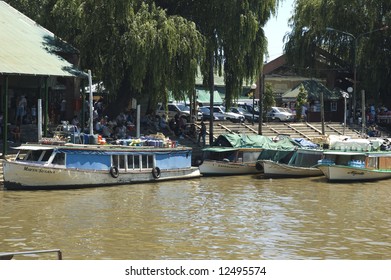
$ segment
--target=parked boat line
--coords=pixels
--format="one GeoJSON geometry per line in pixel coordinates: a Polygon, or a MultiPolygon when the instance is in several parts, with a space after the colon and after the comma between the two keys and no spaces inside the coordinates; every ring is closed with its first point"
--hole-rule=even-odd
{"type": "Polygon", "coordinates": [[[221,134],[215,141],[211,147],[203,149],[203,159],[199,166],[201,174],[209,176],[212,175],[228,175],[251,174],[259,173],[262,171],[256,168],[257,159],[266,146],[272,145],[273,141],[269,137],[258,135],[236,134],[221,134]]]}
{"type": "Polygon", "coordinates": [[[286,136],[273,137],[229,133],[220,135],[211,147],[203,149],[204,156],[198,166],[192,166],[192,148],[178,145],[173,141],[167,141],[159,139],[134,139],[118,140],[117,145],[109,144],[103,145],[67,143],[44,139],[39,143],[27,143],[14,148],[19,153],[7,155],[3,163],[3,180],[5,189],[51,189],[78,188],[115,185],[166,180],[194,178],[204,175],[225,175],[258,174],[264,173],[264,177],[295,177],[324,176],[330,181],[377,180],[391,178],[391,142],[387,139],[332,139],[327,150],[307,147],[297,139],[292,139],[286,136]]]}

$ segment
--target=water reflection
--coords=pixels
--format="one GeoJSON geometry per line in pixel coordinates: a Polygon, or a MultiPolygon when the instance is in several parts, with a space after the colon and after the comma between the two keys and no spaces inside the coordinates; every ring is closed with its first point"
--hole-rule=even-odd
{"type": "MultiPolygon", "coordinates": [[[[391,186],[389,181],[370,183],[338,184],[327,183],[323,177],[308,179],[262,179],[255,176],[234,176],[177,181],[103,188],[53,191],[0,191],[0,251],[15,251],[58,248],[62,250],[64,259],[391,259],[391,208],[390,204],[391,186]]],[[[26,256],[25,258],[50,258],[50,256],[26,256]]]]}

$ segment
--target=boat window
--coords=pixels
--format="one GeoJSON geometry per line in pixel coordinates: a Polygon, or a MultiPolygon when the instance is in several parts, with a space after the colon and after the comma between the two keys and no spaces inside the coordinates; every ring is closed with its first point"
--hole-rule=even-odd
{"type": "Polygon", "coordinates": [[[56,153],[56,154],[52,162],[52,164],[64,165],[65,163],[65,153],[61,152],[62,153],[56,153]]]}
{"type": "Polygon", "coordinates": [[[128,164],[128,169],[134,169],[134,164],[133,155],[129,155],[127,156],[128,164]]]}
{"type": "Polygon", "coordinates": [[[134,155],[134,169],[139,169],[140,167],[140,158],[137,154],[135,157],[134,155]]]}
{"type": "Polygon", "coordinates": [[[120,155],[119,158],[119,169],[125,169],[125,155],[120,155]]]}
{"type": "Polygon", "coordinates": [[[23,151],[19,151],[16,156],[15,160],[27,160],[28,154],[29,153],[25,154],[21,152],[23,151]]]}
{"type": "MultiPolygon", "coordinates": [[[[127,158],[127,164],[128,164],[127,168],[130,169],[141,169],[139,168],[145,169],[152,168],[153,166],[153,156],[151,155],[140,155],[142,156],[136,155],[128,155],[127,158]],[[141,159],[141,163],[140,161],[141,159]]],[[[120,168],[126,168],[125,167],[125,155],[123,158],[124,161],[123,164],[124,167],[122,167],[122,161],[121,157],[119,158],[120,164],[120,168]]]]}
{"type": "Polygon", "coordinates": [[[235,160],[237,161],[235,162],[243,162],[243,152],[241,151],[237,153],[237,156],[235,160]]]}
{"type": "Polygon", "coordinates": [[[321,153],[318,154],[314,153],[298,153],[295,161],[293,164],[293,165],[305,167],[311,167],[317,164],[319,162],[317,161],[321,159],[321,153]]]}
{"type": "Polygon", "coordinates": [[[142,168],[144,169],[148,168],[148,159],[147,157],[149,156],[145,155],[142,155],[142,168]]]}
{"type": "Polygon", "coordinates": [[[205,154],[205,158],[208,158],[212,160],[219,160],[228,159],[229,161],[233,161],[235,158],[235,151],[228,151],[224,152],[206,152],[205,154]]]}
{"type": "Polygon", "coordinates": [[[28,161],[38,161],[40,159],[42,152],[41,150],[34,150],[32,151],[31,151],[27,154],[26,159],[28,161]]]}
{"type": "Polygon", "coordinates": [[[335,164],[340,165],[348,165],[348,162],[352,160],[352,156],[350,155],[337,155],[335,160],[335,164]]]}
{"type": "Polygon", "coordinates": [[[261,152],[262,151],[256,151],[258,152],[251,151],[253,152],[244,152],[243,155],[243,161],[246,162],[256,162],[261,152]]]}
{"type": "Polygon", "coordinates": [[[54,150],[45,150],[47,151],[43,151],[43,155],[41,161],[46,161],[44,162],[48,161],[53,151],[54,150]]]}
{"type": "MultiPolygon", "coordinates": [[[[378,158],[376,157],[369,157],[367,160],[367,166],[365,167],[369,168],[378,169],[378,158]]],[[[383,163],[381,159],[379,159],[379,169],[380,169],[384,168],[383,163]]]]}
{"type": "Polygon", "coordinates": [[[112,165],[118,167],[118,163],[119,159],[118,160],[118,155],[112,155],[112,165]]]}

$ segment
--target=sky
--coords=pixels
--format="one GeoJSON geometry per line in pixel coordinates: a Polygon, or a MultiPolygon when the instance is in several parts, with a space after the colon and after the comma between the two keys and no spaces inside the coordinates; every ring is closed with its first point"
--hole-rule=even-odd
{"type": "Polygon", "coordinates": [[[279,7],[276,17],[272,17],[268,22],[265,27],[265,33],[268,40],[268,47],[269,57],[268,61],[275,59],[283,53],[283,38],[286,33],[292,31],[288,26],[288,19],[292,16],[293,6],[294,0],[283,0],[279,7]]]}

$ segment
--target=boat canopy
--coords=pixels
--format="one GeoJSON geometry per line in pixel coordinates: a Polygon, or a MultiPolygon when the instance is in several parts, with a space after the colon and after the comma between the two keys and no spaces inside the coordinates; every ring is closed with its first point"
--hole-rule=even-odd
{"type": "Polygon", "coordinates": [[[222,147],[207,147],[209,148],[204,148],[203,151],[206,152],[229,152],[239,150],[238,148],[222,147]]]}
{"type": "Polygon", "coordinates": [[[271,138],[266,136],[250,134],[251,135],[241,134],[221,134],[215,141],[211,147],[221,147],[244,148],[249,147],[268,149],[285,149],[292,150],[302,146],[297,142],[291,138],[286,136],[274,138],[271,138]]]}

